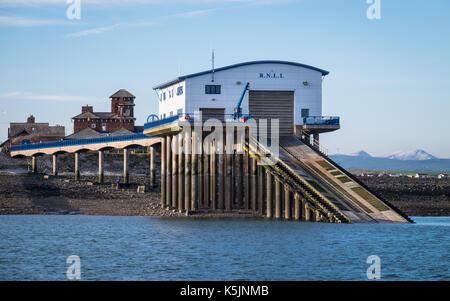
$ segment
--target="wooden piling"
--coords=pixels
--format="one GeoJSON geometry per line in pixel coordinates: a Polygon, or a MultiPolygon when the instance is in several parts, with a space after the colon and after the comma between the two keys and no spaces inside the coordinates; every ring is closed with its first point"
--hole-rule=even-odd
{"type": "Polygon", "coordinates": [[[258,165],[257,167],[258,171],[258,197],[258,206],[257,204],[258,213],[261,215],[265,214],[264,213],[264,194],[265,190],[264,188],[265,180],[264,175],[265,177],[265,169],[262,165],[258,165]]]}
{"type": "Polygon", "coordinates": [[[190,132],[185,134],[187,135],[184,137],[185,153],[184,158],[185,156],[185,180],[184,178],[185,190],[184,188],[185,194],[184,198],[185,202],[185,207],[184,205],[186,215],[188,215],[190,211],[191,207],[191,156],[190,143],[187,141],[191,139],[191,134],[190,132]]]}
{"type": "Polygon", "coordinates": [[[171,164],[172,166],[172,207],[176,209],[178,206],[178,143],[177,136],[173,136],[171,145],[172,149],[172,159],[171,157],[172,162],[171,164]]]}
{"type": "Polygon", "coordinates": [[[300,195],[297,191],[294,195],[294,218],[297,222],[298,221],[301,219],[301,206],[300,195]]]}
{"type": "Polygon", "coordinates": [[[161,155],[160,153],[161,159],[161,169],[160,173],[161,177],[161,207],[164,208],[166,203],[166,175],[165,177],[166,171],[166,137],[162,137],[161,140],[161,155]]]}
{"type": "Polygon", "coordinates": [[[284,189],[284,199],[285,203],[284,210],[285,208],[284,217],[287,220],[289,220],[291,216],[291,199],[290,195],[291,195],[289,186],[285,184],[284,189]]]}
{"type": "Polygon", "coordinates": [[[217,205],[218,209],[224,209],[225,185],[224,176],[225,164],[225,160],[223,152],[223,147],[222,149],[218,151],[217,157],[218,161],[217,168],[217,177],[218,203],[217,205]]]}
{"type": "Polygon", "coordinates": [[[184,162],[184,153],[183,148],[184,146],[183,141],[183,137],[182,133],[177,135],[178,139],[178,148],[179,152],[178,157],[178,205],[178,212],[182,212],[185,207],[184,200],[185,193],[184,192],[185,186],[184,181],[185,177],[184,162]]]}
{"type": "Polygon", "coordinates": [[[275,180],[275,218],[278,219],[281,217],[281,196],[282,198],[281,191],[281,184],[279,179],[277,177],[275,180]]]}
{"type": "Polygon", "coordinates": [[[210,157],[211,145],[207,145],[207,150],[204,154],[203,159],[204,159],[203,170],[203,182],[204,180],[203,187],[204,191],[203,195],[204,207],[206,208],[210,208],[210,199],[211,201],[210,192],[210,157]]]}
{"type": "Polygon", "coordinates": [[[166,137],[166,206],[170,208],[172,205],[172,153],[171,142],[172,138],[170,135],[166,137]]]}
{"type": "Polygon", "coordinates": [[[272,184],[273,178],[270,172],[267,171],[266,174],[266,217],[268,218],[272,218],[273,213],[272,212],[272,184]]]}
{"type": "Polygon", "coordinates": [[[192,134],[192,142],[191,147],[192,145],[191,160],[191,185],[192,183],[191,190],[191,210],[193,211],[197,210],[198,206],[198,195],[199,191],[198,184],[198,148],[197,135],[199,135],[193,129],[192,134]]]}
{"type": "Polygon", "coordinates": [[[236,192],[235,197],[238,208],[243,208],[243,178],[242,171],[243,173],[242,166],[243,157],[242,154],[238,152],[236,155],[236,176],[234,177],[236,181],[236,192]]]}
{"type": "Polygon", "coordinates": [[[244,200],[244,209],[249,211],[251,202],[250,199],[251,192],[249,191],[251,190],[250,183],[250,157],[248,152],[245,152],[243,156],[243,163],[244,165],[243,170],[244,200]]]}
{"type": "Polygon", "coordinates": [[[224,185],[225,199],[225,210],[229,211],[232,209],[233,189],[232,167],[233,165],[233,155],[227,153],[225,156],[225,176],[224,181],[225,181],[224,185]]]}
{"type": "Polygon", "coordinates": [[[257,170],[257,162],[256,158],[251,158],[251,184],[251,208],[254,213],[257,209],[257,205],[258,191],[257,187],[258,183],[257,170]]]}
{"type": "Polygon", "coordinates": [[[211,156],[210,154],[211,161],[211,165],[210,186],[210,190],[211,208],[214,210],[218,209],[217,208],[217,174],[216,176],[217,171],[216,152],[215,141],[211,141],[211,156]]]}
{"type": "Polygon", "coordinates": [[[305,215],[305,221],[310,221],[311,219],[310,204],[309,206],[308,202],[305,202],[304,208],[306,209],[304,209],[305,215]]]}

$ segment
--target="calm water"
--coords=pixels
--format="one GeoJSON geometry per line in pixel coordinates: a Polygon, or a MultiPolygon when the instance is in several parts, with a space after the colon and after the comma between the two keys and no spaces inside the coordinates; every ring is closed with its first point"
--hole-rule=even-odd
{"type": "Polygon", "coordinates": [[[239,219],[211,219],[205,220],[149,218],[145,217],[45,216],[0,216],[0,280],[66,280],[66,257],[77,254],[81,259],[81,274],[83,280],[366,280],[367,260],[368,255],[378,255],[381,259],[381,275],[383,280],[450,280],[450,241],[449,237],[450,217],[415,217],[416,224],[404,225],[346,225],[239,219]]]}

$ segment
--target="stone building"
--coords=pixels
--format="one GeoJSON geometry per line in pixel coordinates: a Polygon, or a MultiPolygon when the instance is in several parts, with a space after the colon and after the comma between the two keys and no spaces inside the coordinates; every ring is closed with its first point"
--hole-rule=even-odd
{"type": "Polygon", "coordinates": [[[30,115],[27,119],[27,122],[18,123],[16,122],[10,123],[10,126],[8,130],[8,140],[11,145],[17,145],[25,143],[31,143],[44,142],[55,141],[63,139],[65,135],[65,127],[58,125],[54,126],[50,126],[49,123],[36,123],[34,115],[30,115]]]}
{"type": "Polygon", "coordinates": [[[135,131],[134,105],[135,96],[126,90],[122,89],[110,96],[111,102],[111,112],[94,112],[93,107],[88,105],[82,107],[82,113],[72,118],[74,123],[74,134],[84,129],[89,128],[100,133],[112,133],[122,128],[132,132],[135,131]]]}

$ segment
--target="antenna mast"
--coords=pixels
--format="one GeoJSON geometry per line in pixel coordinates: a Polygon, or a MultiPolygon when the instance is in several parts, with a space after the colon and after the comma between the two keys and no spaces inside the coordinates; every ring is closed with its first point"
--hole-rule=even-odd
{"type": "Polygon", "coordinates": [[[212,77],[211,81],[214,82],[214,49],[212,49],[211,64],[212,64],[211,68],[212,66],[212,77]]]}

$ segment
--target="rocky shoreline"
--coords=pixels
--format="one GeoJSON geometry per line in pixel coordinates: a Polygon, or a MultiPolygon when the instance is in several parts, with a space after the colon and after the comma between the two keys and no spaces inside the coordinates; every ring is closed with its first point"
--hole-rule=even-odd
{"type": "MultiPolygon", "coordinates": [[[[96,176],[90,175],[83,175],[81,181],[73,181],[73,175],[55,177],[41,174],[1,174],[0,175],[0,215],[13,214],[73,214],[123,216],[151,216],[172,217],[185,215],[173,210],[160,209],[160,195],[159,188],[149,188],[147,176],[130,176],[130,185],[116,189],[112,184],[116,183],[116,176],[105,176],[105,184],[96,184],[96,176]],[[137,186],[145,186],[145,193],[137,193],[137,186]]],[[[410,216],[450,216],[450,180],[377,177],[365,178],[359,178],[395,206],[410,216]]],[[[210,214],[195,214],[196,217],[213,216],[210,214]]],[[[245,216],[240,214],[233,214],[233,216],[245,216]]]]}

